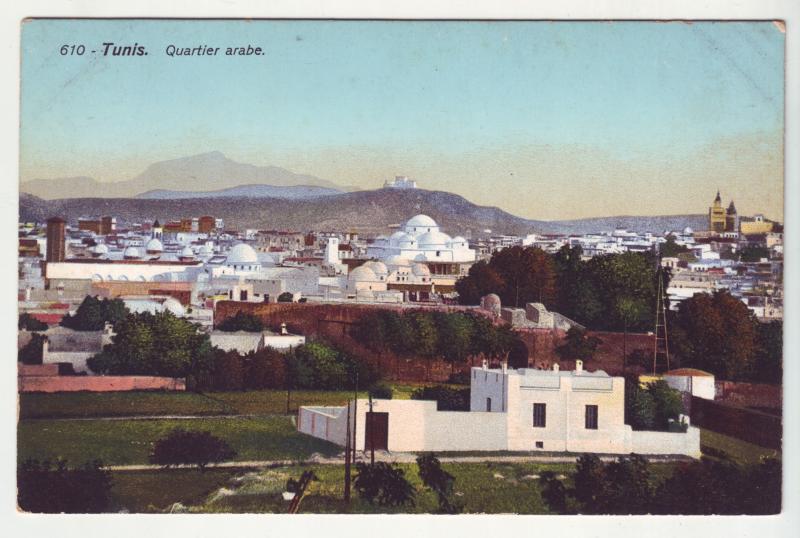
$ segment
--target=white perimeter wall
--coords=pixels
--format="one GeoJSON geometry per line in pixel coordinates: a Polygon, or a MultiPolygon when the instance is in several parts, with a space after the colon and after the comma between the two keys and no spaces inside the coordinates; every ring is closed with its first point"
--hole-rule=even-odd
{"type": "Polygon", "coordinates": [[[645,431],[631,431],[631,451],[638,454],[653,455],[657,454],[684,455],[699,459],[701,454],[700,447],[700,430],[696,427],[689,426],[687,432],[680,433],[645,431]]]}

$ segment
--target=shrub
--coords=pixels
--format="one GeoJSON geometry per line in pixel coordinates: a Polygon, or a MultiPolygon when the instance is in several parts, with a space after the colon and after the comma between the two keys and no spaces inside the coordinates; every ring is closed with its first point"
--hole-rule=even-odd
{"type": "Polygon", "coordinates": [[[422,480],[424,485],[429,488],[437,494],[439,506],[439,512],[449,514],[453,514],[460,513],[463,509],[463,504],[453,502],[452,496],[455,479],[452,475],[443,470],[439,461],[433,453],[427,453],[416,457],[419,475],[422,480]]]}
{"type": "Polygon", "coordinates": [[[116,326],[117,322],[122,320],[130,313],[121,299],[99,299],[93,296],[86,296],[73,316],[66,315],[59,325],[79,331],[95,331],[102,330],[107,322],[116,326]]]}
{"type": "Polygon", "coordinates": [[[42,364],[43,360],[43,345],[46,337],[37,333],[33,333],[29,342],[18,351],[18,361],[28,365],[42,364]]]}
{"type": "Polygon", "coordinates": [[[263,329],[263,323],[259,317],[250,314],[238,311],[234,316],[227,318],[216,327],[219,330],[227,332],[245,331],[250,332],[261,332],[263,329]]]}
{"type": "Polygon", "coordinates": [[[290,292],[283,292],[278,296],[277,301],[280,302],[293,302],[293,294],[290,292]]]}
{"type": "Polygon", "coordinates": [[[202,472],[209,463],[216,463],[232,459],[236,454],[225,441],[206,431],[187,431],[179,428],[172,431],[168,436],[158,440],[155,444],[149,459],[151,463],[162,465],[168,467],[175,465],[197,465],[202,472]]]}
{"type": "Polygon", "coordinates": [[[437,401],[437,409],[441,411],[469,411],[470,407],[470,388],[451,388],[446,386],[438,385],[436,386],[427,386],[414,390],[411,395],[411,399],[420,400],[433,400],[437,401]]]}
{"type": "Polygon", "coordinates": [[[88,463],[78,468],[69,468],[66,461],[60,460],[53,464],[48,461],[41,462],[29,459],[17,467],[18,506],[24,511],[38,513],[97,513],[109,511],[111,503],[110,493],[112,482],[109,473],[102,468],[102,463],[98,460],[88,463]]]}
{"type": "Polygon", "coordinates": [[[370,396],[374,399],[392,399],[393,391],[391,387],[385,384],[375,384],[369,391],[370,396]]]}
{"type": "Polygon", "coordinates": [[[415,490],[404,476],[404,471],[385,462],[380,462],[370,465],[361,462],[356,463],[357,473],[354,482],[354,487],[361,497],[371,504],[382,506],[398,506],[408,504],[414,505],[415,495],[415,490]]]}

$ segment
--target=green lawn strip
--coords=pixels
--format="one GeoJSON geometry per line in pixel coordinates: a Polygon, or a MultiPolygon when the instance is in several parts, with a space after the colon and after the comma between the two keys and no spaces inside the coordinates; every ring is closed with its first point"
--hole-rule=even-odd
{"type": "MultiPolygon", "coordinates": [[[[199,416],[237,414],[254,414],[258,415],[281,414],[286,413],[286,390],[261,390],[250,391],[211,392],[207,393],[144,391],[94,393],[86,392],[64,393],[34,393],[20,394],[20,419],[117,417],[124,416],[195,415],[199,416]]],[[[354,396],[352,391],[305,391],[292,391],[290,402],[290,410],[293,415],[301,405],[335,406],[344,404],[354,396]]],[[[365,398],[367,392],[360,392],[358,397],[365,398]]]]}
{"type": "Polygon", "coordinates": [[[737,463],[742,464],[758,464],[762,457],[770,457],[781,459],[781,451],[763,447],[729,436],[701,428],[701,449],[706,456],[718,459],[719,455],[724,452],[730,458],[737,463]]]}
{"type": "Polygon", "coordinates": [[[287,459],[304,459],[316,452],[326,455],[336,455],[341,449],[330,443],[298,433],[289,417],[256,417],[252,418],[216,418],[188,420],[172,419],[103,421],[99,420],[47,420],[21,421],[18,426],[18,462],[30,458],[54,460],[60,456],[77,465],[91,459],[100,459],[107,465],[148,464],[148,457],[154,442],[177,427],[192,430],[208,431],[228,442],[237,453],[236,461],[287,459]]]}
{"type": "Polygon", "coordinates": [[[81,418],[127,416],[172,415],[209,415],[232,414],[236,411],[229,408],[225,403],[191,392],[131,391],[133,392],[111,392],[97,393],[85,392],[63,393],[20,393],[20,419],[45,418],[81,418]]]}
{"type": "MultiPolygon", "coordinates": [[[[286,408],[287,392],[283,390],[264,390],[260,391],[244,391],[212,392],[206,393],[207,397],[224,404],[234,410],[236,414],[285,414],[286,408]]],[[[290,410],[292,414],[296,413],[299,406],[338,406],[345,405],[355,394],[351,391],[319,391],[304,390],[300,391],[292,391],[290,397],[290,410]]],[[[359,392],[359,398],[367,398],[367,392],[359,392]]]]}
{"type": "Polygon", "coordinates": [[[176,502],[187,504],[203,502],[208,495],[226,485],[234,477],[242,472],[232,469],[209,469],[203,472],[193,469],[171,469],[155,471],[112,472],[112,502],[115,509],[134,513],[167,511],[176,502]]]}

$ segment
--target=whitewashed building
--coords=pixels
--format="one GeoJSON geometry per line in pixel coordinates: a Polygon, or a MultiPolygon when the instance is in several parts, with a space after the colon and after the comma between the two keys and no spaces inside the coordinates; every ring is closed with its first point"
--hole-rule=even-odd
{"type": "MultiPolygon", "coordinates": [[[[603,371],[586,372],[578,360],[576,370],[560,372],[556,366],[553,370],[472,368],[471,373],[471,394],[470,411],[438,411],[436,401],[376,400],[368,417],[368,402],[364,400],[349,402],[350,416],[357,416],[356,443],[358,449],[374,448],[395,451],[545,451],[580,453],[587,452],[614,454],[681,455],[700,457],[699,429],[689,426],[685,433],[634,431],[624,421],[624,378],[610,376],[603,371]]],[[[338,407],[300,407],[298,419],[298,431],[341,445],[345,444],[348,406],[338,407]]]]}

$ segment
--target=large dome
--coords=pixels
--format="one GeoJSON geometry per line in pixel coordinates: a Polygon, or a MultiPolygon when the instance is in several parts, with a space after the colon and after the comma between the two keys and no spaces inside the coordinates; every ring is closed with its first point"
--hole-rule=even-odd
{"type": "Polygon", "coordinates": [[[240,243],[231,248],[226,259],[226,264],[231,265],[235,265],[258,264],[259,262],[256,251],[250,246],[244,243],[240,243]]]}
{"type": "Polygon", "coordinates": [[[373,270],[368,267],[363,266],[356,267],[353,271],[349,273],[348,280],[352,282],[371,282],[378,281],[379,279],[373,270]]]}
{"type": "Polygon", "coordinates": [[[154,253],[163,251],[163,246],[160,240],[156,238],[151,238],[147,243],[145,248],[148,253],[154,253]]]}
{"type": "Polygon", "coordinates": [[[413,243],[414,239],[412,236],[402,231],[397,231],[390,236],[389,241],[391,245],[398,245],[402,243],[413,243]]]}
{"type": "Polygon", "coordinates": [[[410,219],[406,223],[406,228],[411,227],[423,228],[432,227],[438,227],[438,224],[430,217],[426,215],[422,214],[418,214],[410,219]]]}
{"type": "Polygon", "coordinates": [[[384,260],[386,266],[391,267],[407,267],[411,266],[411,261],[398,255],[394,255],[384,260]]]}
{"type": "Polygon", "coordinates": [[[450,236],[442,232],[436,231],[431,231],[422,235],[418,238],[418,242],[421,247],[435,246],[440,247],[447,246],[452,240],[450,236]]]}
{"type": "Polygon", "coordinates": [[[415,276],[430,276],[431,274],[429,267],[426,265],[421,263],[417,263],[412,266],[412,271],[415,276]]]}

